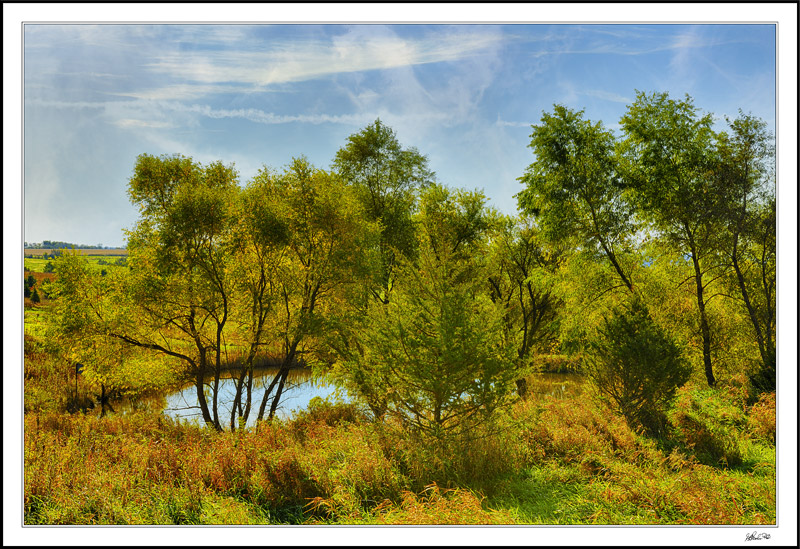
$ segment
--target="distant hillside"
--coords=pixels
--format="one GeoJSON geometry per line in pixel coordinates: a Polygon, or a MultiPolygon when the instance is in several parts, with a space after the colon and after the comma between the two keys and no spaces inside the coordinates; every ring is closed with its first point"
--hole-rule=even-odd
{"type": "Polygon", "coordinates": [[[76,244],[60,241],[55,241],[45,240],[40,243],[32,243],[24,242],[24,248],[27,249],[119,249],[112,247],[104,246],[101,244],[92,245],[80,244],[76,244]]]}

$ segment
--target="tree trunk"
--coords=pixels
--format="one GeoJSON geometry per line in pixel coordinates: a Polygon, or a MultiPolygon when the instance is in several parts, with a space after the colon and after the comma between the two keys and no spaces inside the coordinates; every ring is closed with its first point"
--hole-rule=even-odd
{"type": "Polygon", "coordinates": [[[753,306],[752,305],[746,287],[744,277],[738,262],[738,240],[739,236],[738,233],[734,237],[734,241],[732,253],[732,261],[740,290],[752,324],[754,328],[756,335],[760,353],[762,359],[762,363],[766,366],[768,361],[764,337],[753,306]]]}
{"type": "Polygon", "coordinates": [[[711,355],[711,334],[705,307],[704,292],[702,277],[702,272],[694,243],[693,235],[686,225],[685,226],[689,239],[692,261],[695,273],[696,291],[696,296],[700,318],[700,326],[702,339],[704,371],[708,383],[710,387],[715,387],[716,381],[714,376],[711,355]]]}
{"type": "Polygon", "coordinates": [[[272,420],[274,416],[278,406],[280,398],[282,394],[285,383],[289,373],[289,366],[285,365],[284,366],[279,374],[280,378],[280,381],[276,391],[276,393],[271,404],[268,420],[272,420]]]}

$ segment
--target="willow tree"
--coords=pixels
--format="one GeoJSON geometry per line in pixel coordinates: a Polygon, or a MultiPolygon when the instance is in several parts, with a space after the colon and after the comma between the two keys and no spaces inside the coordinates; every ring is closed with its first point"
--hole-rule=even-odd
{"type": "Polygon", "coordinates": [[[723,217],[727,227],[727,237],[723,251],[729,260],[736,292],[750,320],[761,357],[761,371],[771,372],[772,383],[759,383],[766,389],[774,389],[775,359],[775,295],[776,231],[775,198],[771,167],[773,153],[773,137],[766,129],[766,122],[751,115],[740,112],[735,120],[727,119],[729,131],[720,134],[717,145],[717,173],[724,200],[723,217]]]}
{"type": "Polygon", "coordinates": [[[361,205],[349,186],[336,174],[315,168],[304,158],[296,158],[281,175],[262,169],[250,184],[258,200],[268,203],[286,229],[285,253],[275,279],[277,300],[275,312],[278,316],[273,326],[273,336],[281,348],[282,363],[278,373],[264,393],[256,419],[263,420],[270,397],[269,419],[274,416],[290,370],[299,360],[324,353],[326,326],[345,312],[350,301],[350,292],[358,291],[371,273],[370,253],[375,246],[377,231],[376,225],[367,220],[361,205]]]}
{"type": "Polygon", "coordinates": [[[180,375],[194,383],[203,421],[216,430],[223,429],[218,398],[225,346],[225,336],[231,310],[232,288],[228,270],[230,255],[226,246],[231,220],[231,196],[237,192],[237,174],[233,168],[217,162],[204,166],[182,156],[160,157],[140,155],[127,189],[132,202],[139,207],[140,217],[134,229],[128,232],[128,269],[97,278],[79,265],[79,259],[69,258],[58,262],[59,276],[55,289],[59,302],[55,323],[57,333],[75,342],[74,352],[85,356],[92,349],[104,348],[120,357],[133,348],[172,358],[182,365],[180,375]],[[207,382],[211,387],[210,403],[206,393],[207,382]]]}
{"type": "Polygon", "coordinates": [[[128,236],[130,274],[128,293],[139,314],[108,334],[130,344],[158,351],[182,359],[188,366],[188,373],[194,380],[198,401],[204,421],[218,430],[222,429],[219,398],[219,389],[225,350],[224,334],[231,313],[232,289],[227,267],[231,257],[225,245],[231,226],[231,195],[238,191],[238,175],[234,168],[217,161],[205,166],[180,156],[158,158],[141,154],[129,184],[129,197],[140,209],[140,220],[128,236]],[[211,378],[211,404],[209,408],[204,388],[207,378],[211,378]]]}
{"type": "Polygon", "coordinates": [[[400,257],[413,257],[416,244],[412,216],[415,210],[418,191],[433,182],[434,173],[428,168],[428,159],[415,148],[403,148],[399,142],[394,131],[379,120],[347,138],[347,144],[336,153],[333,168],[347,183],[353,187],[368,220],[380,224],[380,267],[370,291],[374,298],[385,304],[389,302],[389,295],[396,279],[395,267],[400,257]]]}
{"type": "Polygon", "coordinates": [[[625,160],[625,173],[626,183],[632,191],[639,209],[651,222],[677,253],[688,258],[691,262],[702,347],[703,366],[707,382],[711,387],[716,384],[712,361],[712,336],[706,306],[710,298],[709,287],[719,272],[720,266],[717,256],[724,227],[721,221],[723,191],[717,187],[718,180],[714,175],[716,133],[712,130],[713,120],[711,114],[701,115],[688,95],[682,100],[671,99],[667,93],[652,93],[637,92],[637,98],[620,120],[625,135],[620,148],[625,160]]]}
{"type": "Polygon", "coordinates": [[[234,257],[229,271],[238,297],[234,302],[232,320],[237,326],[231,341],[246,350],[238,375],[235,379],[235,395],[230,414],[230,429],[235,430],[238,423],[247,423],[253,408],[253,386],[255,375],[254,367],[257,359],[269,353],[270,345],[275,342],[274,326],[279,313],[275,310],[281,305],[280,280],[286,268],[290,230],[286,219],[282,217],[279,209],[270,198],[263,177],[250,181],[237,198],[234,205],[235,221],[232,226],[229,248],[234,257]]]}
{"type": "Polygon", "coordinates": [[[520,210],[535,217],[546,240],[563,245],[571,244],[589,254],[605,258],[609,262],[624,287],[633,291],[632,273],[634,264],[625,261],[625,253],[632,245],[632,238],[635,232],[632,208],[625,199],[619,175],[613,134],[602,126],[601,122],[594,123],[583,118],[583,111],[574,111],[561,105],[555,105],[552,113],[543,113],[540,124],[533,126],[530,146],[536,158],[520,179],[526,187],[516,195],[520,210]]]}

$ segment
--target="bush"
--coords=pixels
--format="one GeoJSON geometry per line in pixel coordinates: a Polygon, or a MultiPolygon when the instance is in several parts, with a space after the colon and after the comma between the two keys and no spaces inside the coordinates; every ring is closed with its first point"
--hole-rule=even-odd
{"type": "Polygon", "coordinates": [[[643,302],[639,298],[635,298],[625,310],[615,312],[611,319],[606,319],[599,338],[592,343],[587,361],[587,373],[601,398],[619,411],[632,427],[640,427],[651,433],[661,432],[665,424],[665,413],[677,390],[688,381],[691,371],[689,364],[683,357],[680,349],[662,328],[656,324],[643,302]]]}
{"type": "Polygon", "coordinates": [[[747,418],[747,425],[749,433],[755,438],[768,442],[774,445],[776,441],[776,392],[762,393],[759,399],[750,409],[747,418]]]}
{"type": "Polygon", "coordinates": [[[304,432],[311,424],[320,423],[329,426],[336,426],[343,423],[359,423],[365,421],[366,417],[354,404],[338,402],[334,403],[329,400],[318,397],[314,397],[310,401],[306,409],[297,412],[291,426],[295,432],[304,432]]]}
{"type": "Polygon", "coordinates": [[[776,388],[776,360],[775,349],[768,352],[766,363],[762,363],[758,369],[753,373],[749,375],[749,379],[752,389],[752,401],[758,400],[759,395],[766,393],[774,392],[776,388]]]}

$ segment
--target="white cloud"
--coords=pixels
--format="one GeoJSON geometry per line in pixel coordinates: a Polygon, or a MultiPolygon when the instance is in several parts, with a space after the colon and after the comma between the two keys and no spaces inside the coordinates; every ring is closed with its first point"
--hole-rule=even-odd
{"type": "Polygon", "coordinates": [[[621,103],[626,104],[630,104],[634,102],[631,98],[625,97],[615,93],[602,90],[586,90],[579,93],[582,95],[593,97],[609,101],[621,103]]]}
{"type": "Polygon", "coordinates": [[[152,121],[132,119],[120,119],[115,121],[115,123],[118,127],[125,128],[139,127],[140,128],[168,128],[173,127],[171,123],[165,122],[152,121]]]}
{"type": "Polygon", "coordinates": [[[509,121],[503,120],[498,117],[497,121],[496,121],[495,125],[501,127],[519,127],[530,128],[532,122],[527,122],[509,121]]]}
{"type": "MultiPolygon", "coordinates": [[[[228,85],[235,83],[261,90],[272,85],[309,80],[336,74],[389,69],[424,64],[459,60],[496,46],[503,36],[499,32],[470,31],[431,36],[418,39],[403,39],[391,33],[378,34],[375,27],[355,27],[355,31],[334,37],[329,41],[313,40],[278,43],[258,51],[236,49],[197,52],[193,54],[173,53],[158,55],[154,61],[145,65],[150,71],[200,85],[228,85]]],[[[201,92],[214,90],[199,88],[201,92]]]]}

